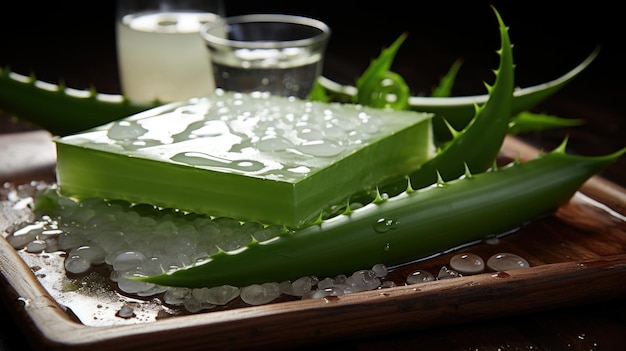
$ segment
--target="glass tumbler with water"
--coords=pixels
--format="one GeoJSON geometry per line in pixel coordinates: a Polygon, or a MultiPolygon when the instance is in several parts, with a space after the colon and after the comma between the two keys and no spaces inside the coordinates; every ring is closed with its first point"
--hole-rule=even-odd
{"type": "Polygon", "coordinates": [[[316,80],[322,73],[324,56],[331,32],[330,28],[324,23],[315,19],[299,16],[276,14],[254,14],[223,18],[217,22],[204,25],[200,32],[205,41],[212,62],[216,87],[229,91],[247,92],[262,91],[276,95],[306,98],[310,92],[316,80]]]}
{"type": "Polygon", "coordinates": [[[118,62],[122,92],[131,100],[140,101],[153,101],[157,99],[162,102],[168,102],[187,99],[212,93],[215,88],[211,66],[203,40],[198,33],[203,24],[215,22],[223,17],[224,5],[222,0],[118,0],[116,26],[118,62]]]}

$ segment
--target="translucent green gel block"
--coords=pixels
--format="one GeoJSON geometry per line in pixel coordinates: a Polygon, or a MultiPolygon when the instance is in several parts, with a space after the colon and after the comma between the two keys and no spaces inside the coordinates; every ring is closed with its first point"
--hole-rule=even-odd
{"type": "Polygon", "coordinates": [[[259,94],[237,94],[218,91],[215,95],[166,105],[73,135],[55,139],[57,150],[57,179],[62,194],[76,198],[97,197],[125,200],[198,213],[298,227],[316,218],[322,209],[345,200],[353,193],[373,187],[385,180],[405,175],[434,155],[430,114],[381,110],[352,105],[318,103],[259,94]]]}

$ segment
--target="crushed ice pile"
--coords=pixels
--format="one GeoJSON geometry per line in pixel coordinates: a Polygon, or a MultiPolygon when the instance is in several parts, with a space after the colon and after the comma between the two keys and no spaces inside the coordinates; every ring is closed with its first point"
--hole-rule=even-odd
{"type": "MultiPolygon", "coordinates": [[[[249,244],[253,238],[261,242],[277,236],[285,229],[281,226],[266,226],[252,222],[242,223],[231,218],[207,216],[160,209],[146,205],[135,205],[122,201],[107,201],[96,198],[87,199],[80,202],[59,195],[55,185],[44,186],[32,182],[29,189],[4,185],[6,196],[14,209],[30,207],[37,201],[39,208],[45,208],[46,215],[40,214],[29,223],[23,223],[5,238],[16,249],[33,253],[66,251],[65,271],[72,274],[86,273],[96,266],[106,264],[112,268],[110,278],[122,292],[144,297],[162,294],[164,303],[182,307],[193,313],[227,304],[237,298],[250,305],[268,304],[283,294],[306,299],[333,296],[394,286],[394,281],[381,279],[388,274],[386,265],[381,264],[346,275],[322,278],[306,276],[293,281],[270,282],[242,287],[226,286],[199,288],[173,288],[132,280],[128,276],[161,274],[163,270],[181,268],[206,259],[220,248],[226,251],[235,250],[249,244]]],[[[454,256],[450,262],[450,268],[443,266],[437,276],[422,270],[413,271],[406,279],[406,285],[457,277],[463,274],[475,274],[485,271],[485,262],[475,254],[463,253],[454,256]]],[[[491,256],[486,266],[494,271],[529,267],[528,262],[519,256],[507,252],[491,256]]]]}

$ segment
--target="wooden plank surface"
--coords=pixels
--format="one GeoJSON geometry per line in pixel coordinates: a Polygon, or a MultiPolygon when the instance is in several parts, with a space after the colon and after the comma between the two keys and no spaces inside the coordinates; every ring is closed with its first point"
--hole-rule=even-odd
{"type": "MultiPolygon", "coordinates": [[[[488,272],[476,275],[359,293],[328,299],[284,301],[262,306],[236,306],[228,310],[176,317],[130,325],[93,327],[77,322],[47,291],[20,256],[5,240],[0,240],[0,267],[3,298],[13,316],[29,334],[34,347],[63,350],[96,350],[150,348],[156,350],[168,350],[173,348],[202,349],[208,344],[223,349],[238,349],[252,347],[283,347],[289,344],[338,339],[350,335],[365,333],[371,335],[455,324],[459,321],[476,321],[614,298],[626,294],[626,286],[622,283],[626,273],[626,224],[624,220],[626,197],[625,189],[599,177],[593,177],[570,202],[554,215],[532,222],[513,234],[503,237],[497,245],[482,243],[463,249],[478,254],[485,259],[496,252],[515,252],[531,262],[531,268],[504,272],[488,272]]],[[[389,279],[401,281],[414,269],[419,268],[435,272],[449,261],[452,252],[409,266],[400,268],[390,273],[389,279]]],[[[515,138],[508,138],[503,147],[503,156],[529,159],[537,153],[536,149],[515,138]]],[[[21,172],[14,177],[4,176],[13,181],[21,181],[40,175],[21,172]]],[[[53,179],[52,169],[39,161],[33,171],[44,169],[48,179],[53,179]]],[[[50,147],[40,135],[30,134],[42,148],[50,147]]],[[[1,137],[23,140],[26,136],[10,134],[1,137]]]]}

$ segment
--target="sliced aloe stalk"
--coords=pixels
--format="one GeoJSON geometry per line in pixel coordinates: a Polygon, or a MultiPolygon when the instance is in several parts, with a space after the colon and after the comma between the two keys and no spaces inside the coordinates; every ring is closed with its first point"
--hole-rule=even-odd
{"type": "Polygon", "coordinates": [[[312,102],[259,94],[253,95],[219,92],[211,96],[166,105],[80,133],[56,139],[58,184],[62,193],[76,198],[97,197],[124,200],[193,212],[296,227],[315,221],[330,204],[343,202],[352,194],[409,173],[434,156],[431,120],[433,114],[378,109],[349,104],[312,102]]]}

